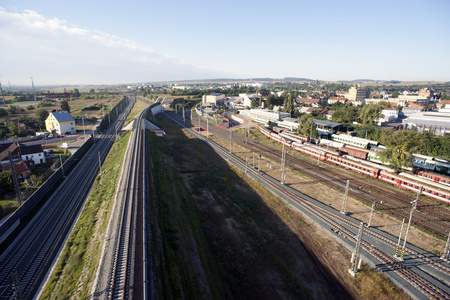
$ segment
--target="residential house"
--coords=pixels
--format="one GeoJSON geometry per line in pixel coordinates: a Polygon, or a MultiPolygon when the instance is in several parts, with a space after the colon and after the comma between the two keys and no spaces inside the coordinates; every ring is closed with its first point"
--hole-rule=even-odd
{"type": "Polygon", "coordinates": [[[298,97],[293,101],[298,105],[301,106],[309,106],[318,108],[321,103],[321,99],[306,98],[298,97]]]}
{"type": "Polygon", "coordinates": [[[46,126],[46,130],[50,132],[56,131],[56,133],[60,135],[69,133],[76,133],[75,122],[74,118],[71,116],[69,112],[65,111],[60,111],[62,112],[51,112],[47,118],[45,122],[46,126]]]}
{"type": "Polygon", "coordinates": [[[341,103],[345,103],[346,99],[343,97],[331,97],[329,98],[328,99],[328,104],[332,104],[340,102],[341,103]]]}
{"type": "MultiPolygon", "coordinates": [[[[26,164],[21,160],[14,162],[14,169],[16,174],[23,179],[27,179],[30,175],[30,172],[26,164]]],[[[8,164],[3,165],[2,168],[3,171],[7,171],[11,170],[11,166],[9,162],[8,163],[8,164]]]]}
{"type": "Polygon", "coordinates": [[[19,147],[20,153],[22,160],[26,162],[29,165],[36,165],[46,163],[46,160],[42,146],[40,144],[34,145],[28,145],[20,144],[19,147]]]}
{"type": "Polygon", "coordinates": [[[325,117],[326,120],[330,120],[332,117],[332,115],[336,112],[332,110],[328,110],[326,109],[324,110],[323,110],[319,113],[324,117],[325,117]]]}

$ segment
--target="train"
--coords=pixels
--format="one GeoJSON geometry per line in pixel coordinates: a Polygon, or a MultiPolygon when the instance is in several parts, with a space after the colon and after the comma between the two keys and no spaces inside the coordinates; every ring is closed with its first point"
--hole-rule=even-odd
{"type": "Polygon", "coordinates": [[[415,172],[414,172],[418,177],[423,178],[427,180],[450,186],[450,176],[445,176],[447,175],[432,172],[421,170],[415,170],[415,172]]]}
{"type": "MultiPolygon", "coordinates": [[[[433,182],[418,178],[417,176],[404,173],[397,174],[396,171],[385,166],[368,161],[363,158],[357,157],[341,152],[342,146],[339,151],[327,149],[305,142],[292,141],[280,136],[266,128],[259,126],[259,131],[267,137],[295,150],[313,156],[319,160],[326,161],[388,183],[415,192],[442,202],[446,204],[450,204],[450,189],[433,182]]],[[[345,150],[350,151],[355,149],[349,148],[345,150]]]]}

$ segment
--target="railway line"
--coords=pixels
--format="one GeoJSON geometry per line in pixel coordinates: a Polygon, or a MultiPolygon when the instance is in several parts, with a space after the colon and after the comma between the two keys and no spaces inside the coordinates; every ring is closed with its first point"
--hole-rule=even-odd
{"type": "Polygon", "coordinates": [[[145,299],[145,288],[143,281],[146,266],[144,250],[142,246],[144,233],[143,213],[144,197],[144,180],[145,128],[144,120],[147,110],[143,110],[135,120],[122,167],[121,175],[116,194],[114,209],[108,228],[108,239],[103,249],[103,253],[92,292],[93,299],[145,299]]]}
{"type": "Polygon", "coordinates": [[[81,209],[93,182],[99,171],[98,156],[103,161],[115,140],[115,131],[121,128],[134,105],[134,101],[129,100],[126,108],[104,133],[96,138],[97,140],[48,200],[45,204],[19,235],[0,256],[0,299],[32,299],[39,289],[57,256],[81,209]]]}
{"type": "MultiPolygon", "coordinates": [[[[383,268],[385,272],[392,272],[404,281],[404,290],[414,289],[420,292],[424,297],[434,299],[450,299],[450,288],[448,284],[450,277],[450,269],[448,264],[435,257],[431,257],[408,246],[404,251],[408,257],[409,266],[392,257],[397,244],[395,238],[370,228],[365,228],[361,246],[367,257],[372,257],[379,269],[383,268]]],[[[291,204],[305,212],[328,227],[344,240],[356,243],[356,236],[360,221],[344,215],[325,205],[282,184],[277,180],[261,173],[255,168],[251,167],[243,160],[191,129],[187,129],[189,133],[211,146],[218,154],[268,187],[291,204]]],[[[170,115],[170,119],[184,127],[182,123],[170,115]]]]}
{"type": "MultiPolygon", "coordinates": [[[[353,197],[359,199],[369,206],[375,202],[377,207],[400,219],[409,217],[411,206],[410,202],[414,200],[412,196],[407,196],[404,191],[399,191],[393,187],[371,180],[363,179],[358,175],[352,172],[321,161],[321,165],[327,165],[327,170],[318,165],[291,155],[286,155],[286,165],[293,169],[306,173],[311,178],[318,181],[326,181],[328,186],[332,187],[340,191],[345,191],[346,180],[350,180],[350,184],[348,194],[353,197]]],[[[446,237],[450,230],[450,210],[442,205],[433,204],[432,202],[419,199],[416,212],[413,216],[412,222],[435,234],[446,237]]],[[[269,158],[278,162],[281,157],[281,150],[265,145],[251,139],[235,134],[233,137],[233,142],[237,143],[269,158]]],[[[215,135],[223,139],[229,139],[229,135],[228,131],[214,126],[210,126],[210,132],[215,135]]],[[[192,123],[197,125],[197,120],[192,123]]]]}

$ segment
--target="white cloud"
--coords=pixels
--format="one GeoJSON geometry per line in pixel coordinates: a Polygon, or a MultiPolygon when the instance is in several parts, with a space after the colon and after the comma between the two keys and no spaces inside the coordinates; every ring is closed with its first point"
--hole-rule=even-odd
{"type": "Polygon", "coordinates": [[[10,13],[0,6],[0,62],[2,79],[17,83],[28,82],[31,75],[35,77],[37,83],[47,84],[52,83],[111,83],[162,80],[169,80],[203,78],[220,77],[223,72],[196,65],[166,53],[161,53],[150,47],[142,45],[135,41],[101,32],[94,32],[88,29],[77,27],[57,18],[47,19],[35,11],[26,10],[22,13],[10,13]]]}

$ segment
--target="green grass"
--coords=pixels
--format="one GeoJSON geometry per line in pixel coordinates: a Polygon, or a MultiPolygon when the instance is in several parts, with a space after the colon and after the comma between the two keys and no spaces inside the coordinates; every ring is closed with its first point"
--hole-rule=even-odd
{"type": "Polygon", "coordinates": [[[104,173],[96,178],[92,190],[83,210],[74,228],[69,237],[47,285],[44,290],[42,299],[65,299],[70,298],[76,291],[79,299],[86,299],[89,295],[90,290],[101,254],[99,241],[103,241],[108,221],[109,211],[112,205],[115,193],[116,184],[120,171],[121,165],[129,137],[129,133],[124,133],[113,146],[106,159],[102,167],[104,173]]]}

